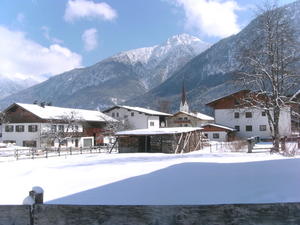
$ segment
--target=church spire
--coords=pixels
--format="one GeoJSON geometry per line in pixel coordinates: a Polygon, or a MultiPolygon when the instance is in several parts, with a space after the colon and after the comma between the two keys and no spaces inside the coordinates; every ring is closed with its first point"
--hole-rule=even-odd
{"type": "Polygon", "coordinates": [[[184,82],[184,78],[183,76],[182,91],[182,97],[180,105],[180,111],[187,112],[189,112],[189,107],[187,103],[186,96],[186,94],[184,82]]]}

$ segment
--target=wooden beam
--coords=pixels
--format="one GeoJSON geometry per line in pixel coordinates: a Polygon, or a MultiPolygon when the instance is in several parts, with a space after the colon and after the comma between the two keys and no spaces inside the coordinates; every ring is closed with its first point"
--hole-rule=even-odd
{"type": "Polygon", "coordinates": [[[191,132],[188,132],[187,136],[186,134],[186,139],[184,140],[184,144],[182,150],[181,148],[181,152],[182,154],[186,146],[189,142],[189,140],[191,136],[191,132]]]}
{"type": "Polygon", "coordinates": [[[177,151],[179,147],[181,140],[183,136],[183,134],[182,132],[179,140],[177,143],[176,149],[175,150],[175,154],[177,154],[177,151]]]}

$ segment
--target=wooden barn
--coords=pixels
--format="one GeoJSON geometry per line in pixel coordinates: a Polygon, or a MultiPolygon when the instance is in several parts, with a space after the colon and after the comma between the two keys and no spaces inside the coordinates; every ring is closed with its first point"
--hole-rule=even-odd
{"type": "Polygon", "coordinates": [[[203,128],[195,127],[175,127],[171,128],[147,129],[142,129],[118,132],[116,133],[118,144],[119,153],[147,152],[151,152],[172,153],[184,153],[193,151],[201,149],[207,143],[207,139],[202,133],[203,128]]]}

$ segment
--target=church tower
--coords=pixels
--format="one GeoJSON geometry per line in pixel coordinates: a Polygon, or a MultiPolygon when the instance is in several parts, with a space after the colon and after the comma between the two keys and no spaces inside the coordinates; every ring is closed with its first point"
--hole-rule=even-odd
{"type": "Polygon", "coordinates": [[[186,100],[186,94],[185,89],[184,80],[183,78],[182,91],[182,97],[180,105],[180,111],[189,113],[189,107],[186,100]]]}

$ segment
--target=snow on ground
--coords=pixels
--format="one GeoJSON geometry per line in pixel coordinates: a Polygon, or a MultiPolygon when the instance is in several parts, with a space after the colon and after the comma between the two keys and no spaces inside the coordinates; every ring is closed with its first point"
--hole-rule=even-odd
{"type": "Polygon", "coordinates": [[[181,205],[206,204],[255,203],[295,202],[300,202],[300,157],[286,157],[276,154],[270,154],[266,152],[256,153],[211,153],[209,147],[208,149],[185,154],[138,153],[126,154],[95,154],[54,157],[46,159],[24,160],[0,163],[1,178],[0,197],[0,204],[21,204],[32,188],[36,186],[42,187],[44,191],[44,203],[49,204],[93,204],[102,205],[106,204],[113,205],[181,205]]]}

